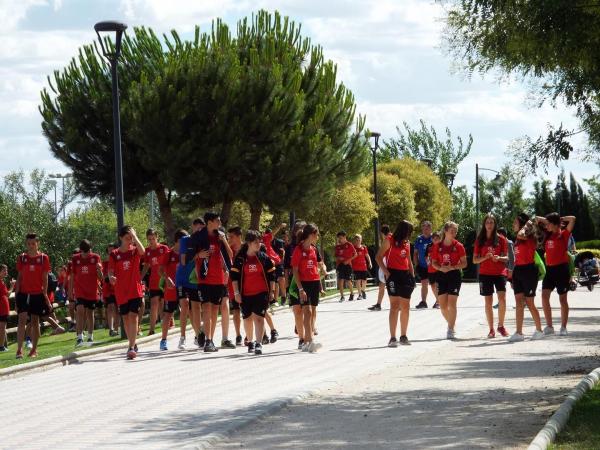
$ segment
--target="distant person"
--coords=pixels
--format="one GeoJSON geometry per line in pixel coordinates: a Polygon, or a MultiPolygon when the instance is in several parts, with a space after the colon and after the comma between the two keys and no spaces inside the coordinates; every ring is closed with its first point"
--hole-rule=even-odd
{"type": "Polygon", "coordinates": [[[158,231],[150,227],[146,233],[148,245],[145,250],[144,265],[141,276],[143,280],[149,272],[149,279],[147,287],[149,291],[150,303],[150,309],[149,330],[148,335],[153,335],[159,315],[162,315],[163,291],[159,287],[160,279],[159,268],[165,256],[169,250],[168,246],[160,243],[158,231]]]}
{"type": "Polygon", "coordinates": [[[10,313],[9,298],[15,286],[16,281],[13,279],[7,288],[5,280],[8,276],[8,267],[4,264],[0,264],[0,352],[4,352],[8,351],[7,325],[9,313],[10,313]]]}
{"type": "Polygon", "coordinates": [[[369,276],[369,272],[368,271],[372,269],[372,264],[368,249],[365,245],[362,244],[362,235],[356,234],[353,239],[353,243],[356,252],[356,256],[352,261],[352,269],[356,283],[357,292],[357,299],[366,299],[366,292],[367,280],[369,276]]]}
{"type": "MultiPolygon", "coordinates": [[[[385,277],[381,267],[378,267],[377,275],[378,287],[378,294],[377,303],[368,308],[368,310],[373,311],[381,311],[381,306],[383,299],[385,295],[386,285],[385,277]]],[[[380,244],[391,235],[389,226],[384,224],[380,228],[380,244]]],[[[384,255],[384,262],[386,261],[386,257],[384,255]]]]}
{"type": "Polygon", "coordinates": [[[352,276],[352,262],[357,254],[354,247],[347,239],[347,235],[345,231],[339,231],[336,236],[337,242],[335,249],[336,268],[337,274],[338,288],[340,292],[340,297],[339,301],[342,302],[345,300],[344,289],[347,286],[350,292],[349,301],[353,301],[354,299],[352,276]]]}
{"type": "Polygon", "coordinates": [[[415,307],[418,309],[424,309],[428,307],[427,300],[429,281],[429,274],[426,254],[426,250],[432,242],[432,225],[430,221],[423,221],[421,227],[421,234],[416,239],[414,243],[413,261],[413,265],[421,283],[421,302],[415,307]]]}

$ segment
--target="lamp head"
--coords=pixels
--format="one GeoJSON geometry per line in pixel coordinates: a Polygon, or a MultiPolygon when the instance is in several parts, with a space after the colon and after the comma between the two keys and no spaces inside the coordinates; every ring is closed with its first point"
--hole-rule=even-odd
{"type": "Polygon", "coordinates": [[[369,139],[372,138],[373,138],[374,142],[374,147],[372,147],[376,150],[378,147],[378,145],[379,139],[381,135],[379,132],[371,131],[367,135],[369,139]]]}
{"type": "Polygon", "coordinates": [[[99,40],[103,55],[110,59],[119,57],[121,49],[121,42],[123,33],[127,29],[127,25],[121,22],[113,21],[103,21],[95,24],[94,28],[97,34],[99,40]],[[111,53],[105,45],[100,33],[115,33],[115,40],[114,53],[111,53]]]}

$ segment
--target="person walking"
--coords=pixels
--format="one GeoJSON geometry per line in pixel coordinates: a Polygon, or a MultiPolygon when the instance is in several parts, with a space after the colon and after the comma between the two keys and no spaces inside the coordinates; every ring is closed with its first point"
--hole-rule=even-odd
{"type": "Polygon", "coordinates": [[[432,225],[430,221],[423,221],[421,227],[421,234],[416,239],[414,243],[413,264],[421,285],[421,300],[416,307],[418,309],[425,309],[428,307],[427,302],[427,298],[429,286],[429,274],[426,253],[427,248],[432,244],[432,225]]]}

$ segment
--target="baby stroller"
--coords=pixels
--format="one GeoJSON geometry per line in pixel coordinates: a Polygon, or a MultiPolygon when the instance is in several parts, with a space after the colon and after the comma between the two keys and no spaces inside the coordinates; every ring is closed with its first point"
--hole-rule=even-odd
{"type": "Polygon", "coordinates": [[[600,276],[599,269],[600,265],[597,259],[592,252],[584,251],[577,254],[575,258],[576,277],[577,283],[582,286],[587,287],[589,291],[593,290],[595,284],[600,281],[600,276]]]}

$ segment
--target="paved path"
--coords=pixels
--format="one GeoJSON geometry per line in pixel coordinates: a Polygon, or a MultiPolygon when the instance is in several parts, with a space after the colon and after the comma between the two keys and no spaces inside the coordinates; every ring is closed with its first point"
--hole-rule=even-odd
{"type": "MultiPolygon", "coordinates": [[[[245,349],[225,350],[209,355],[194,350],[158,352],[158,342],[143,346],[138,360],[126,361],[122,352],[93,356],[71,366],[0,380],[3,404],[3,423],[0,448],[111,448],[137,446],[146,448],[201,447],[271,410],[271,417],[235,432],[233,440],[218,445],[251,448],[288,447],[388,447],[403,448],[455,444],[467,428],[465,447],[486,442],[491,434],[483,434],[483,420],[504,419],[509,413],[535,417],[535,413],[507,403],[498,408],[493,403],[486,414],[471,415],[467,405],[489,405],[491,392],[501,388],[504,380],[515,379],[522,385],[523,399],[534,375],[529,374],[520,382],[522,368],[533,367],[539,379],[552,372],[555,364],[547,354],[547,341],[504,346],[504,341],[487,342],[479,337],[486,332],[476,285],[465,285],[457,327],[459,342],[446,342],[444,322],[438,310],[411,311],[410,337],[414,345],[388,350],[387,312],[366,312],[375,294],[371,293],[367,301],[322,304],[317,323],[324,348],[318,355],[297,352],[291,313],[285,311],[274,316],[282,338],[277,344],[265,346],[261,358],[246,354],[245,349]],[[277,414],[273,407],[290,399],[319,392],[277,414]],[[496,346],[521,356],[509,361],[500,352],[498,362],[486,354],[496,346]],[[272,440],[261,439],[261,430],[268,430],[272,440]],[[411,417],[420,419],[420,424],[406,420],[411,417]]],[[[592,340],[599,341],[595,331],[599,310],[576,311],[572,337],[554,340],[562,346],[555,356],[571,364],[592,340]]],[[[597,294],[580,293],[574,303],[596,307],[597,294]]],[[[549,397],[549,406],[555,405],[576,375],[567,376],[559,392],[549,397]]],[[[177,337],[170,340],[170,348],[176,348],[177,337]]]]}

